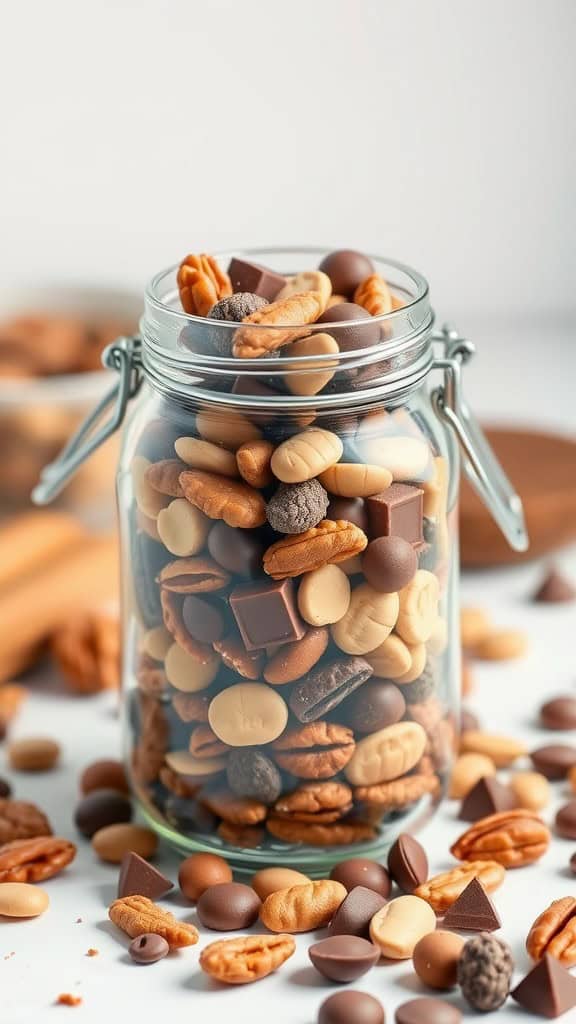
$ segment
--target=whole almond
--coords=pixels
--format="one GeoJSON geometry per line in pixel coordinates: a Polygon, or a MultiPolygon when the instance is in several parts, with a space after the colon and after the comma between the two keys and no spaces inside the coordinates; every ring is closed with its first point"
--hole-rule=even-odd
{"type": "Polygon", "coordinates": [[[340,882],[324,879],[276,891],[266,898],[261,908],[260,917],[263,923],[270,931],[296,933],[312,931],[327,925],[346,896],[348,892],[340,882]]]}
{"type": "Polygon", "coordinates": [[[99,829],[92,837],[92,847],[102,861],[120,864],[125,853],[134,852],[144,859],[148,859],[154,855],[157,849],[158,841],[156,834],[148,828],[128,823],[117,823],[99,829]]]}
{"type": "Polygon", "coordinates": [[[8,758],[10,766],[13,770],[28,772],[40,772],[52,770],[56,765],[60,755],[60,745],[55,741],[46,737],[30,737],[13,741],[8,747],[8,758]]]}
{"type": "Polygon", "coordinates": [[[519,807],[534,811],[539,811],[546,807],[550,800],[550,785],[545,776],[537,772],[518,772],[511,776],[509,783],[519,807]]]}
{"type": "Polygon", "coordinates": [[[510,737],[487,733],[481,730],[468,730],[462,733],[460,741],[460,752],[465,753],[469,752],[482,754],[491,759],[498,769],[507,767],[528,752],[525,745],[510,737]]]}
{"type": "Polygon", "coordinates": [[[470,791],[480,778],[494,776],[497,768],[491,758],[484,754],[469,752],[460,755],[455,761],[450,781],[449,793],[450,799],[461,799],[470,791]]]}

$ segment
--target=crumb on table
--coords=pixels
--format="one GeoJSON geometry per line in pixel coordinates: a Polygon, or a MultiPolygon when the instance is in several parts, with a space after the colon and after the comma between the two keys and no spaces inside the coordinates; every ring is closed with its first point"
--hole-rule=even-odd
{"type": "Polygon", "coordinates": [[[80,996],[76,996],[70,993],[61,993],[56,1000],[56,1004],[59,1005],[74,1007],[78,1006],[82,1004],[82,999],[80,996]]]}
{"type": "Polygon", "coordinates": [[[88,957],[93,957],[99,955],[99,950],[91,947],[87,951],[85,955],[88,957]]]}

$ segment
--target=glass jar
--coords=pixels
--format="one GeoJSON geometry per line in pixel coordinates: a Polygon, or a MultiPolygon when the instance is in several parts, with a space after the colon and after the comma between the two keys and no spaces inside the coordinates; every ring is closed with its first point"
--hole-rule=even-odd
{"type": "MultiPolygon", "coordinates": [[[[461,398],[461,366],[474,349],[453,331],[434,332],[427,283],[415,270],[373,257],[374,267],[392,288],[393,308],[389,313],[346,321],[338,305],[328,306],[320,322],[294,326],[245,325],[187,315],[180,306],[175,267],[156,276],[147,291],[140,339],[121,339],[108,350],[107,361],[121,373],[112,420],[91,434],[103,409],[46,472],[35,498],[45,502],[83,459],[121,420],[129,397],[139,391],[125,428],[118,483],[123,570],[124,658],[124,741],[129,774],[142,815],[162,836],[186,853],[200,850],[222,853],[241,873],[271,863],[301,868],[311,875],[325,875],[332,864],[349,855],[381,857],[400,831],[414,831],[434,810],[445,791],[458,732],[460,677],[457,514],[460,446],[465,451],[465,469],[515,547],[526,545],[521,506],[461,398]],[[442,371],[444,379],[432,390],[432,372],[442,371]]],[[[311,249],[241,253],[285,276],[318,264],[327,253],[311,249]]]]}

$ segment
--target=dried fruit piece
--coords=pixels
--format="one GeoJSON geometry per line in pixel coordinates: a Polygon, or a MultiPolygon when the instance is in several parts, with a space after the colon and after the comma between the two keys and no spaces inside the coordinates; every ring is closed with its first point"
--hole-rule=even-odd
{"type": "Polygon", "coordinates": [[[177,281],[182,307],[188,314],[206,317],[212,308],[219,300],[232,294],[232,287],[229,275],[222,271],[214,257],[207,254],[194,255],[189,253],[184,259],[180,265],[177,275],[177,281]]]}
{"type": "Polygon", "coordinates": [[[132,938],[148,933],[160,935],[167,941],[171,949],[180,948],[196,944],[199,938],[197,929],[190,923],[178,921],[173,915],[159,907],[148,898],[138,895],[134,895],[115,900],[109,907],[109,917],[118,927],[132,938]]]}

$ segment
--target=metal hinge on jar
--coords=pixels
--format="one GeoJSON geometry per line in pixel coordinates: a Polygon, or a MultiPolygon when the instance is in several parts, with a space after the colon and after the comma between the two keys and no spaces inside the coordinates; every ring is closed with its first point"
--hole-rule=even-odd
{"type": "Polygon", "coordinates": [[[474,345],[462,337],[452,326],[445,325],[442,330],[433,334],[433,340],[444,348],[444,355],[435,358],[433,368],[444,370],[444,384],[431,392],[431,400],[439,418],[451,427],[456,436],[463,455],[463,468],[469,482],[488,509],[513,550],[524,551],[528,549],[529,540],[525,524],[522,502],[505,473],[480,426],[464,400],[462,390],[462,367],[475,353],[474,345]]]}

